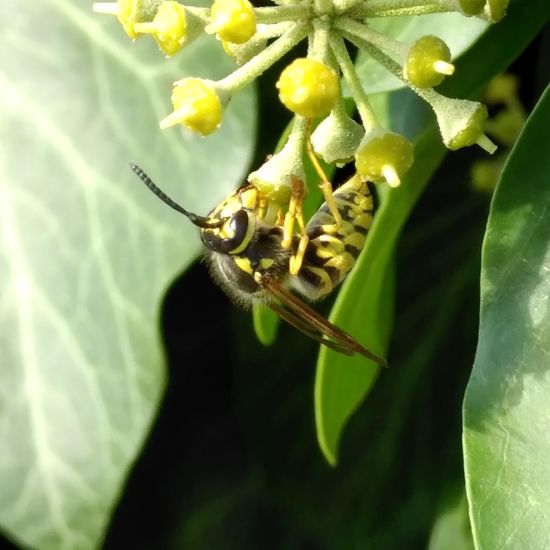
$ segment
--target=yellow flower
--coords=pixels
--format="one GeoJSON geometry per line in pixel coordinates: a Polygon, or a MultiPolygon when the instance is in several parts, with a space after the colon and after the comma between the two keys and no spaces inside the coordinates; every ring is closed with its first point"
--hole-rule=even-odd
{"type": "Polygon", "coordinates": [[[212,81],[195,78],[187,78],[177,82],[174,87],[171,99],[175,110],[160,122],[160,127],[163,129],[179,123],[191,130],[205,136],[213,132],[219,126],[222,116],[222,104],[212,81]]]}
{"type": "Polygon", "coordinates": [[[226,42],[230,42],[240,44],[247,42],[256,32],[256,18],[253,6],[248,0],[215,0],[212,6],[210,15],[211,23],[205,27],[205,31],[212,34],[216,34],[219,39],[226,42]]]}
{"type": "Polygon", "coordinates": [[[164,1],[159,7],[154,19],[150,22],[136,23],[133,29],[138,33],[143,33],[152,34],[162,52],[169,56],[173,55],[181,49],[186,37],[186,19],[185,8],[177,2],[173,1],[164,1]]]}
{"type": "Polygon", "coordinates": [[[315,118],[327,115],[333,108],[340,92],[338,76],[332,68],[318,61],[308,58],[298,58],[284,69],[276,85],[279,90],[279,97],[283,104],[291,111],[307,118],[315,118]]]}
{"type": "Polygon", "coordinates": [[[119,0],[115,2],[98,2],[93,4],[92,8],[95,13],[99,13],[111,15],[116,15],[125,32],[133,39],[137,38],[137,34],[134,29],[134,25],[139,18],[141,10],[141,0],[119,0]]]}

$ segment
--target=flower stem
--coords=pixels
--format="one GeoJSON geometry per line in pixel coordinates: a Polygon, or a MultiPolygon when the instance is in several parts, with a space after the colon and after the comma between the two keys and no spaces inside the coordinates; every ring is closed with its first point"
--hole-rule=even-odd
{"type": "Polygon", "coordinates": [[[293,25],[293,23],[289,21],[290,22],[284,22],[269,24],[258,24],[256,33],[252,39],[264,39],[275,38],[279,37],[289,30],[293,25]]]}
{"type": "Polygon", "coordinates": [[[338,18],[334,22],[334,27],[343,31],[347,31],[373,44],[379,48],[393,53],[401,57],[406,55],[408,48],[406,44],[386,36],[355,20],[348,17],[343,16],[338,18]]]}
{"type": "Polygon", "coordinates": [[[366,17],[387,17],[403,15],[422,15],[434,13],[449,12],[458,11],[456,2],[453,0],[401,0],[397,2],[390,0],[370,0],[358,10],[357,14],[366,17]]]}
{"type": "Polygon", "coordinates": [[[300,22],[295,24],[286,32],[258,54],[225,78],[217,82],[218,87],[226,90],[231,93],[247,85],[255,79],[297,44],[306,37],[310,29],[310,25],[305,22],[300,22]]]}
{"type": "Polygon", "coordinates": [[[312,23],[313,29],[309,36],[308,49],[308,57],[312,58],[325,64],[329,64],[329,41],[330,29],[328,21],[324,21],[321,19],[314,19],[312,23]]]}
{"type": "Polygon", "coordinates": [[[332,13],[334,9],[332,0],[314,0],[314,7],[316,15],[319,16],[332,13]]]}
{"type": "Polygon", "coordinates": [[[208,24],[210,21],[210,9],[193,6],[189,6],[185,5],[185,10],[194,16],[205,24],[208,24]]]}
{"type": "Polygon", "coordinates": [[[350,87],[359,113],[365,129],[368,131],[379,126],[376,116],[370,105],[368,97],[363,88],[343,40],[338,33],[332,31],[330,39],[331,48],[342,71],[342,72],[350,87]]]}
{"type": "MultiPolygon", "coordinates": [[[[378,62],[398,78],[404,82],[410,87],[417,90],[404,79],[402,68],[396,61],[384,53],[376,46],[361,36],[358,35],[353,32],[342,30],[342,36],[351,42],[359,48],[366,51],[378,62]]],[[[358,26],[362,27],[364,26],[360,25],[358,26]]]]}
{"type": "Polygon", "coordinates": [[[278,6],[258,7],[254,9],[256,16],[257,23],[275,23],[309,17],[311,14],[311,2],[306,0],[306,1],[294,4],[282,5],[278,6]]]}

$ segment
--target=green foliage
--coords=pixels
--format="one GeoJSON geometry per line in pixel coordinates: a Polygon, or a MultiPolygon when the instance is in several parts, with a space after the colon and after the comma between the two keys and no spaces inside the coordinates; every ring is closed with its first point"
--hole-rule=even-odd
{"type": "MultiPolygon", "coordinates": [[[[0,520],[4,528],[25,545],[42,549],[93,548],[101,539],[122,486],[158,408],[165,384],[164,359],[157,326],[162,295],[172,280],[198,256],[201,244],[192,228],[147,191],[127,166],[130,160],[137,162],[169,193],[188,208],[205,212],[238,184],[250,159],[254,116],[251,91],[236,100],[220,134],[211,140],[185,139],[176,131],[160,133],[157,122],[170,107],[164,93],[180,74],[181,66],[163,59],[152,44],[132,44],[93,15],[88,1],[21,2],[1,2],[0,17],[6,24],[1,35],[0,87],[1,109],[0,266],[2,284],[0,329],[1,385],[0,460],[0,520]]],[[[209,58],[208,72],[222,75],[228,62],[213,43],[198,43],[183,69],[204,72],[203,55],[209,58]]]]}
{"type": "Polygon", "coordinates": [[[550,290],[550,190],[548,183],[550,160],[548,153],[550,109],[550,88],[547,88],[524,128],[505,166],[493,200],[483,247],[481,279],[481,306],[478,348],[464,403],[464,437],[466,481],[469,494],[474,537],[479,548],[493,548],[507,545],[517,548],[541,548],[548,544],[549,474],[547,466],[550,453],[548,414],[548,369],[550,365],[550,312],[548,305],[550,290]]]}
{"type": "MultiPolygon", "coordinates": [[[[162,301],[174,279],[196,259],[201,247],[194,228],[151,195],[127,168],[127,161],[137,162],[167,193],[188,209],[203,214],[240,183],[251,163],[256,97],[250,88],[233,98],[220,131],[206,139],[188,137],[175,129],[159,132],[158,121],[169,112],[171,82],[187,73],[214,79],[228,73],[230,63],[215,40],[200,40],[175,59],[164,60],[151,41],[129,42],[119,27],[92,14],[88,1],[18,2],[6,0],[0,6],[2,21],[0,73],[0,281],[0,522],[5,533],[24,548],[84,550],[100,546],[112,520],[105,548],[316,548],[323,549],[428,547],[432,550],[472,548],[463,490],[459,410],[471,363],[477,321],[478,245],[486,220],[484,201],[464,185],[473,152],[451,154],[445,161],[433,115],[410,92],[381,93],[372,101],[391,127],[415,142],[416,163],[399,189],[383,194],[365,251],[337,297],[329,318],[377,352],[389,351],[390,370],[380,373],[364,360],[321,349],[315,380],[315,418],[312,405],[313,365],[317,345],[282,325],[275,346],[265,349],[256,342],[248,315],[225,309],[205,272],[186,274],[166,305],[186,320],[167,336],[167,351],[174,364],[168,402],[180,404],[154,462],[157,428],[126,494],[122,490],[161,403],[166,380],[159,326],[162,301]],[[316,447],[315,424],[322,452],[316,447]]],[[[546,359],[548,351],[548,160],[550,95],[545,93],[509,159],[493,202],[483,253],[480,331],[477,354],[464,405],[466,480],[474,542],[479,547],[542,548],[548,543],[546,359]]],[[[493,75],[506,69],[540,30],[550,15],[548,0],[512,3],[508,16],[485,32],[484,22],[442,15],[391,21],[393,35],[407,41],[429,31],[446,40],[457,59],[456,74],[439,88],[450,97],[476,97],[493,75]]],[[[359,73],[370,92],[393,90],[397,84],[366,57],[358,60],[359,73]]],[[[277,320],[255,311],[257,328],[266,343],[275,340],[277,320]]],[[[320,194],[313,192],[308,208],[315,209],[320,194]]],[[[261,136],[276,143],[279,134],[261,136]]]]}

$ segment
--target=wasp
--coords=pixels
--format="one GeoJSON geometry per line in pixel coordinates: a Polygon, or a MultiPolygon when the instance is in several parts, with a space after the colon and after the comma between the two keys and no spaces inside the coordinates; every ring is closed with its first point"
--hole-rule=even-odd
{"type": "MultiPolygon", "coordinates": [[[[304,227],[301,235],[289,233],[289,217],[282,219],[279,212],[269,208],[269,202],[256,187],[247,183],[227,197],[206,216],[200,216],[186,210],[166,195],[140,167],[130,162],[130,167],[145,185],[166,204],[186,217],[199,228],[207,262],[213,279],[232,300],[247,307],[259,303],[270,308],[286,322],[313,339],[338,352],[349,355],[358,353],[385,367],[386,360],[372,353],[351,336],[327,320],[301,299],[300,295],[310,301],[320,300],[333,291],[345,278],[352,268],[364,244],[373,216],[373,199],[368,185],[356,174],[331,194],[331,201],[325,201],[304,227]]],[[[296,181],[293,187],[300,189],[300,182],[296,181]]],[[[299,212],[299,224],[304,225],[299,212]]]]}

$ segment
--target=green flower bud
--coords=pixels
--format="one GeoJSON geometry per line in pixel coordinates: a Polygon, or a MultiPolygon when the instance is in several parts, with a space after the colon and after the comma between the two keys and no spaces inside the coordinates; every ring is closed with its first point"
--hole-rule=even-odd
{"type": "Polygon", "coordinates": [[[392,187],[397,187],[401,183],[400,179],[409,169],[413,162],[413,148],[411,144],[406,138],[399,134],[381,129],[377,129],[365,135],[356,153],[356,168],[361,177],[377,183],[385,180],[392,187]]]}
{"type": "Polygon", "coordinates": [[[468,16],[479,15],[483,10],[485,4],[485,0],[459,0],[459,5],[461,10],[464,14],[468,16]]]}
{"type": "Polygon", "coordinates": [[[351,161],[354,157],[360,142],[365,133],[364,128],[349,117],[343,108],[333,111],[319,124],[310,137],[315,153],[321,157],[328,164],[335,163],[338,165],[343,165],[351,161]]]}
{"type": "Polygon", "coordinates": [[[288,203],[291,195],[291,188],[294,177],[302,181],[306,181],[302,154],[303,146],[303,142],[299,136],[291,134],[284,147],[270,158],[257,170],[248,175],[248,181],[254,185],[261,193],[269,197],[274,201],[283,204],[288,203]]]}
{"type": "Polygon", "coordinates": [[[490,21],[494,23],[499,21],[505,16],[506,12],[510,0],[487,0],[485,8],[485,12],[490,21]]]}
{"type": "Polygon", "coordinates": [[[436,115],[441,134],[446,147],[452,150],[456,150],[476,143],[492,154],[496,150],[496,146],[484,135],[484,124],[488,115],[486,107],[481,103],[467,100],[453,99],[438,95],[432,99],[431,103],[436,115]]]}
{"type": "Polygon", "coordinates": [[[454,72],[454,65],[450,64],[451,56],[450,50],[443,40],[435,36],[424,36],[416,41],[411,45],[405,61],[403,71],[405,78],[418,88],[431,88],[441,83],[447,75],[452,75],[454,72]]]}

